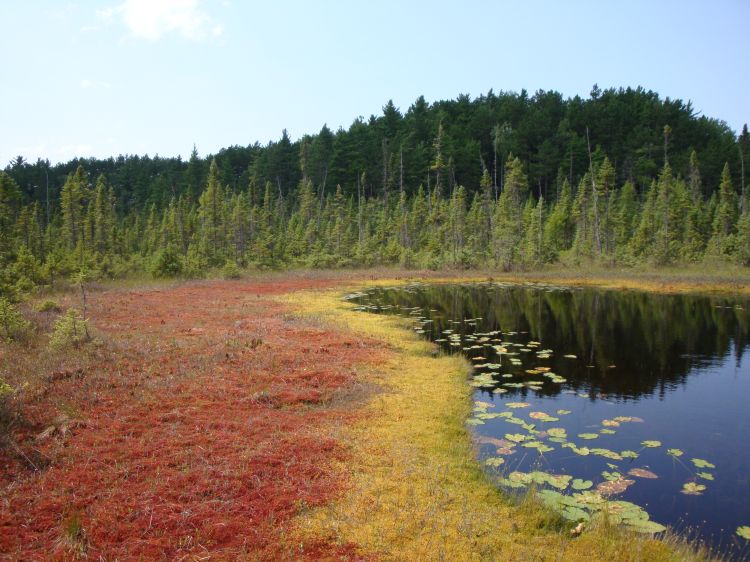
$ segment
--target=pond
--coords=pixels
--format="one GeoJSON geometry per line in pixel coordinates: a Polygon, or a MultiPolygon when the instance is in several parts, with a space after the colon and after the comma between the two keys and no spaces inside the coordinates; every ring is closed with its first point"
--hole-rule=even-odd
{"type": "Polygon", "coordinates": [[[528,284],[481,283],[477,284],[443,284],[371,289],[347,297],[365,311],[406,315],[414,320],[414,329],[449,352],[461,352],[473,363],[474,412],[467,422],[474,434],[480,459],[502,488],[523,490],[534,483],[542,499],[571,521],[584,521],[603,511],[633,530],[654,534],[666,525],[732,557],[747,557],[750,534],[750,382],[750,300],[738,297],[652,294],[642,292],[571,288],[528,284]]]}

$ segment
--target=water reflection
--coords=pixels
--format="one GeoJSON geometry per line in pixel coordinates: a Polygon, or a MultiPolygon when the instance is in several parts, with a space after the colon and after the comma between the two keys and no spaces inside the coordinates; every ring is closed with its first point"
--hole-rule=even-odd
{"type": "MultiPolygon", "coordinates": [[[[517,332],[525,338],[542,342],[543,346],[554,346],[554,355],[543,363],[555,370],[565,370],[571,388],[586,388],[593,399],[603,396],[620,399],[633,399],[645,395],[661,396],[683,384],[689,372],[709,367],[732,350],[738,364],[748,344],[750,317],[744,303],[725,298],[688,295],[658,295],[635,292],[480,284],[476,285],[436,285],[411,287],[407,290],[375,288],[360,303],[395,309],[418,308],[433,321],[424,327],[430,339],[439,339],[444,330],[451,329],[463,336],[476,332],[501,331],[503,341],[515,339],[507,332],[517,332]],[[566,354],[576,355],[579,368],[571,370],[566,354]],[[476,323],[465,321],[480,318],[476,323]]],[[[494,361],[498,356],[488,345],[480,350],[467,350],[470,357],[480,355],[494,361]]],[[[561,392],[561,385],[545,384],[541,392],[550,396],[561,392]]],[[[503,370],[513,372],[513,366],[504,361],[503,370]]],[[[514,393],[525,394],[525,389],[510,389],[514,393]]]]}

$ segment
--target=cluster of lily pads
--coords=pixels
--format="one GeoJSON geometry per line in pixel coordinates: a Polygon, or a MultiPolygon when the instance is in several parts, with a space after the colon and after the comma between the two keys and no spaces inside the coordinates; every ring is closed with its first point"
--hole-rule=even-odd
{"type": "MultiPolygon", "coordinates": [[[[570,521],[587,521],[593,516],[604,512],[612,519],[638,532],[653,533],[664,531],[664,526],[649,520],[648,513],[640,507],[630,502],[612,500],[613,497],[623,493],[639,479],[655,479],[659,476],[647,468],[632,468],[626,472],[613,462],[607,462],[607,470],[601,471],[602,480],[597,485],[591,480],[585,480],[564,474],[553,474],[541,471],[526,472],[514,471],[499,478],[499,484],[506,488],[520,488],[532,485],[542,489],[537,493],[541,499],[570,521]],[[571,490],[573,494],[563,494],[571,490]]],[[[550,427],[546,425],[560,421],[561,417],[570,414],[570,410],[558,409],[553,415],[543,411],[528,411],[528,420],[515,414],[532,406],[529,402],[504,402],[505,410],[499,412],[489,411],[497,405],[477,399],[474,404],[473,415],[467,421],[468,425],[479,426],[491,419],[500,419],[525,431],[505,433],[504,438],[477,436],[478,442],[496,447],[496,455],[484,460],[488,467],[503,468],[507,457],[516,453],[518,447],[536,451],[541,455],[553,451],[558,446],[581,456],[598,456],[611,461],[636,460],[644,450],[662,448],[662,442],[655,440],[643,440],[639,451],[627,450],[617,451],[606,448],[577,444],[563,427],[550,427]]],[[[715,465],[703,459],[692,457],[691,462],[695,469],[695,477],[683,485],[681,492],[686,495],[700,495],[708,488],[702,481],[713,481],[715,476],[706,469],[714,469],[715,465]]],[[[641,418],[633,416],[619,416],[609,419],[604,419],[598,432],[579,433],[576,437],[584,441],[593,441],[612,433],[624,424],[644,422],[641,418]]],[[[681,449],[668,448],[666,454],[677,459],[685,454],[681,449]]]]}

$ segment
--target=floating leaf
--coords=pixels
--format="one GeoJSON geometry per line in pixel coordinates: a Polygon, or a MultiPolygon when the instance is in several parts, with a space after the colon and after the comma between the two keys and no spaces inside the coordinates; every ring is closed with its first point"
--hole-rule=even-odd
{"type": "Polygon", "coordinates": [[[705,480],[712,481],[714,480],[714,476],[710,473],[706,472],[698,472],[696,475],[701,478],[705,480]]]}
{"type": "Polygon", "coordinates": [[[620,456],[624,458],[629,458],[634,459],[638,458],[639,454],[637,452],[629,450],[625,450],[620,452],[620,456]]]}
{"type": "Polygon", "coordinates": [[[681,450],[676,448],[669,448],[671,449],[667,449],[667,454],[672,456],[675,457],[679,457],[683,455],[685,453],[681,450]]]}
{"type": "Polygon", "coordinates": [[[666,527],[654,521],[638,519],[624,521],[626,526],[630,529],[636,532],[648,534],[653,534],[666,531],[666,527]]]}
{"type": "Polygon", "coordinates": [[[736,534],[745,539],[750,541],[750,526],[741,526],[736,529],[736,534]]]}
{"type": "Polygon", "coordinates": [[[682,493],[686,495],[701,495],[706,489],[706,485],[698,484],[694,482],[688,482],[683,485],[682,493]]]}
{"type": "Polygon", "coordinates": [[[691,459],[696,468],[709,468],[714,469],[715,465],[705,460],[697,458],[692,458],[694,459],[691,459]]]}
{"type": "Polygon", "coordinates": [[[485,423],[483,420],[475,418],[471,418],[466,421],[467,426],[468,425],[477,426],[479,425],[483,425],[485,423]]]}
{"type": "Polygon", "coordinates": [[[610,450],[605,448],[592,448],[590,453],[600,456],[614,460],[622,460],[621,455],[616,452],[610,450]]]}
{"type": "Polygon", "coordinates": [[[595,433],[580,433],[582,434],[578,434],[578,437],[582,439],[589,440],[598,439],[599,435],[595,433]]]}
{"type": "Polygon", "coordinates": [[[539,412],[535,411],[529,413],[529,417],[544,422],[548,422],[559,421],[559,419],[551,416],[544,412],[539,412]]]}
{"type": "Polygon", "coordinates": [[[492,457],[485,460],[485,465],[493,467],[498,467],[504,464],[505,460],[501,457],[492,457]]]}
{"type": "Polygon", "coordinates": [[[482,401],[475,401],[474,404],[476,408],[485,409],[494,408],[495,404],[490,402],[482,401]]]}
{"type": "Polygon", "coordinates": [[[635,481],[630,479],[618,478],[617,480],[604,482],[601,483],[597,486],[597,490],[604,495],[614,495],[622,493],[631,485],[635,483],[635,481]]]}
{"type": "Polygon", "coordinates": [[[634,468],[628,471],[629,475],[641,478],[650,479],[656,479],[659,477],[655,473],[646,469],[642,468],[634,468]]]}
{"type": "Polygon", "coordinates": [[[529,407],[531,403],[523,402],[509,402],[504,405],[508,408],[512,408],[513,409],[529,407]]]}
{"type": "Polygon", "coordinates": [[[600,434],[610,435],[612,434],[616,434],[616,431],[610,429],[604,428],[600,430],[600,434]]]}
{"type": "Polygon", "coordinates": [[[615,420],[606,419],[602,421],[602,425],[606,427],[618,427],[620,426],[620,422],[615,420]]]}
{"type": "Polygon", "coordinates": [[[604,471],[601,473],[604,479],[610,482],[618,480],[622,478],[622,475],[618,472],[614,471],[612,472],[606,471],[604,471]]]}
{"type": "Polygon", "coordinates": [[[648,448],[656,448],[661,446],[662,445],[661,441],[655,440],[647,440],[642,442],[641,441],[641,445],[648,448]]]}
{"type": "Polygon", "coordinates": [[[567,437],[566,429],[562,428],[549,428],[548,430],[547,428],[547,433],[552,437],[559,438],[563,438],[567,437]]]}
{"type": "Polygon", "coordinates": [[[559,415],[566,415],[571,413],[571,410],[559,409],[555,412],[559,415]]]}
{"type": "Polygon", "coordinates": [[[526,440],[527,436],[522,434],[516,433],[514,434],[506,433],[505,436],[506,439],[515,443],[520,443],[526,440]]]}
{"type": "Polygon", "coordinates": [[[503,388],[497,388],[493,390],[493,393],[498,394],[503,394],[508,392],[509,391],[503,388]]]}
{"type": "Polygon", "coordinates": [[[571,487],[576,490],[585,490],[590,488],[593,486],[593,482],[590,480],[584,480],[577,478],[571,482],[571,487]]]}

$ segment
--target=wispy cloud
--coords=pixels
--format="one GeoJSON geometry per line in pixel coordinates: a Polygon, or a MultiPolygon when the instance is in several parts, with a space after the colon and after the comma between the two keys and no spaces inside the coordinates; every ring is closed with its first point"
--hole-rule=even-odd
{"type": "Polygon", "coordinates": [[[127,0],[121,4],[97,12],[98,17],[104,22],[109,23],[120,21],[126,26],[134,37],[155,41],[168,34],[177,34],[186,39],[195,41],[222,35],[224,26],[217,22],[204,10],[199,5],[199,0],[127,0]]]}

